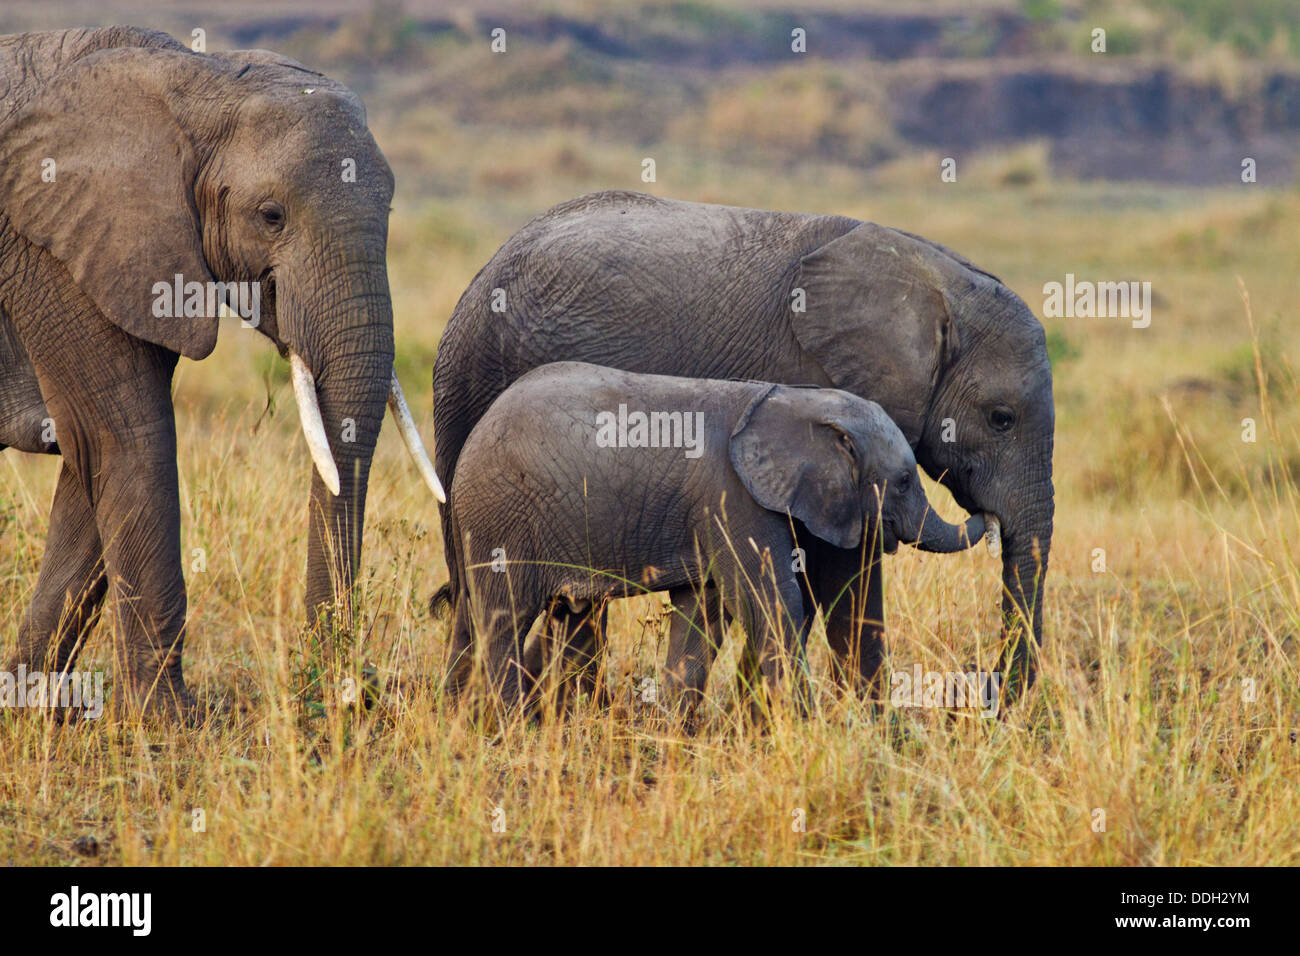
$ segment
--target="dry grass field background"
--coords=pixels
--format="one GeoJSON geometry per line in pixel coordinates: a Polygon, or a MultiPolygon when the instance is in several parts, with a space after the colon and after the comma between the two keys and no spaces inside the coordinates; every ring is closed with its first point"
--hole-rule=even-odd
{"type": "MultiPolygon", "coordinates": [[[[376,453],[366,534],[362,626],[326,648],[303,633],[301,605],[309,467],[284,364],[261,336],[231,324],[206,362],[181,362],[176,382],[185,555],[203,548],[207,569],[189,572],[188,680],[214,711],[202,729],[140,728],[104,720],[61,727],[30,713],[0,712],[0,862],[50,864],[1293,864],[1300,863],[1300,680],[1300,384],[1297,380],[1300,192],[1228,181],[1216,188],[1069,180],[1055,172],[1044,143],[1024,143],[960,158],[958,183],[939,182],[940,153],[894,146],[865,100],[847,117],[829,100],[834,78],[801,83],[785,73],[729,79],[688,107],[656,102],[655,71],[601,74],[565,46],[527,47],[497,63],[482,44],[422,41],[375,56],[419,65],[364,70],[353,48],[371,49],[373,20],[324,34],[296,33],[284,47],[363,89],[376,137],[398,174],[389,248],[400,376],[431,446],[431,368],[440,334],[462,289],[508,234],[551,204],[597,188],[635,188],[677,198],[850,215],[901,227],[946,243],[1004,279],[1041,317],[1044,281],[1079,278],[1150,280],[1157,297],[1149,329],[1118,319],[1047,319],[1057,401],[1057,513],[1040,680],[1026,700],[998,720],[891,707],[882,718],[833,691],[822,634],[812,636],[816,712],[755,733],[730,719],[735,632],[709,692],[707,727],[692,739],[666,732],[631,692],[662,663],[667,623],[659,596],[617,603],[611,615],[611,711],[582,710],[567,720],[486,732],[438,698],[447,624],[427,617],[426,597],[446,576],[436,509],[389,425],[376,453]],[[824,157],[818,145],[837,129],[883,151],[869,164],[824,157]],[[348,677],[382,687],[377,707],[360,710],[343,699],[348,677]],[[637,110],[665,117],[649,137],[633,130],[637,110]],[[658,182],[640,182],[642,157],[656,158],[658,182]],[[607,127],[580,119],[584,109],[612,117],[607,127]],[[1244,418],[1257,422],[1257,442],[1242,441],[1244,418]]],[[[902,550],[886,561],[886,614],[892,667],[949,671],[996,652],[998,564],[981,549],[949,557],[902,550]]],[[[57,460],[0,453],[0,645],[11,647],[38,570],[57,460]]],[[[111,615],[86,648],[80,670],[110,666],[111,615]]],[[[950,519],[958,509],[931,485],[931,496],[950,519]]]]}

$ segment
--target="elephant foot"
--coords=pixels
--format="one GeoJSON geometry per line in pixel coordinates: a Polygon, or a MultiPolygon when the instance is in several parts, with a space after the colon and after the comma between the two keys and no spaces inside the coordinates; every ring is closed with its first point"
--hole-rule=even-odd
{"type": "Polygon", "coordinates": [[[675,730],[685,737],[693,737],[697,736],[704,721],[701,712],[702,708],[699,703],[690,703],[683,701],[679,701],[674,705],[670,705],[667,712],[667,718],[670,728],[675,730]]]}
{"type": "Polygon", "coordinates": [[[733,700],[730,709],[731,718],[737,725],[745,730],[763,736],[771,729],[772,721],[771,700],[761,691],[757,693],[747,692],[742,696],[738,694],[733,700]]]}
{"type": "Polygon", "coordinates": [[[131,722],[139,720],[148,723],[158,722],[167,725],[194,727],[200,726],[206,720],[206,712],[199,702],[185,686],[168,682],[143,693],[139,692],[133,687],[123,687],[114,697],[114,715],[117,720],[131,722]]]}
{"type": "Polygon", "coordinates": [[[542,629],[525,644],[522,661],[530,702],[555,714],[571,714],[586,707],[602,711],[613,706],[613,697],[604,674],[605,612],[603,602],[557,598],[550,605],[542,629]]]}
{"type": "Polygon", "coordinates": [[[166,723],[193,726],[200,722],[203,716],[198,701],[189,690],[183,678],[180,649],[176,648],[160,657],[151,649],[136,655],[132,665],[125,673],[124,678],[114,694],[114,711],[119,718],[132,719],[160,720],[166,723]]]}
{"type": "Polygon", "coordinates": [[[58,642],[52,636],[39,640],[26,639],[20,634],[19,647],[0,666],[0,673],[12,675],[16,681],[19,675],[44,674],[59,674],[67,669],[72,656],[73,641],[58,642]]]}
{"type": "Polygon", "coordinates": [[[550,685],[546,680],[534,685],[529,698],[529,710],[557,718],[562,715],[572,716],[583,711],[605,712],[613,706],[613,699],[602,673],[596,671],[594,664],[591,668],[561,673],[550,685]]]}
{"type": "Polygon", "coordinates": [[[973,677],[965,689],[966,694],[965,709],[977,712],[981,717],[1005,719],[1011,699],[1007,694],[1016,692],[1007,685],[1007,671],[985,671],[971,664],[964,673],[973,677]]]}
{"type": "Polygon", "coordinates": [[[704,701],[704,693],[692,686],[685,686],[678,673],[669,670],[664,676],[662,687],[663,700],[662,707],[663,718],[667,728],[678,731],[684,736],[693,737],[698,733],[704,701]]]}

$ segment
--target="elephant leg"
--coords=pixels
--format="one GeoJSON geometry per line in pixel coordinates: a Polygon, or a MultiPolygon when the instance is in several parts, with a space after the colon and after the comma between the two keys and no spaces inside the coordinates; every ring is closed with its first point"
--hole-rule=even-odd
{"type": "Polygon", "coordinates": [[[187,605],[180,550],[180,512],[171,382],[177,355],[130,337],[101,319],[85,328],[75,346],[44,328],[26,339],[55,428],[65,464],[93,510],[108,582],[115,599],[120,693],[115,701],[119,708],[145,707],[171,714],[188,712],[193,703],[184,682],[181,662],[187,605]]]}
{"type": "Polygon", "coordinates": [[[463,592],[455,598],[453,611],[446,670],[444,681],[444,690],[453,699],[459,697],[470,681],[473,671],[474,660],[473,643],[473,625],[469,593],[463,592]]]}
{"type": "Polygon", "coordinates": [[[737,702],[749,699],[751,716],[759,721],[770,711],[770,701],[784,688],[788,688],[800,713],[806,712],[808,696],[805,644],[810,624],[799,579],[776,556],[790,555],[794,544],[785,521],[773,517],[746,536],[755,556],[720,556],[718,572],[713,576],[731,610],[742,618],[746,639],[737,671],[737,702]]]}
{"type": "Polygon", "coordinates": [[[114,592],[119,641],[127,671],[126,687],[131,703],[173,711],[185,710],[193,703],[183,680],[182,661],[187,602],[180,555],[180,514],[174,424],[169,403],[164,418],[132,441],[130,450],[111,455],[97,481],[99,490],[96,512],[101,539],[105,542],[105,563],[114,592]]]}
{"type": "Polygon", "coordinates": [[[748,703],[750,720],[757,723],[762,720],[761,687],[762,676],[759,664],[758,643],[750,638],[751,630],[746,626],[746,635],[737,664],[735,683],[735,698],[738,707],[748,703]]]}
{"type": "Polygon", "coordinates": [[[747,640],[738,669],[738,680],[751,691],[751,716],[760,718],[764,710],[764,697],[768,704],[786,686],[799,715],[807,714],[809,698],[805,645],[811,619],[805,612],[800,588],[796,579],[790,578],[773,586],[765,587],[762,594],[745,599],[747,640]]]}
{"type": "Polygon", "coordinates": [[[606,638],[608,603],[596,600],[583,607],[573,608],[565,598],[556,598],[552,602],[544,619],[544,626],[535,646],[542,651],[539,659],[536,651],[525,656],[525,672],[538,688],[548,672],[552,675],[556,704],[568,707],[581,695],[586,694],[597,706],[606,707],[610,705],[610,695],[601,674],[606,638]],[[549,647],[552,660],[547,661],[545,651],[549,647]]]}
{"type": "Polygon", "coordinates": [[[863,549],[843,550],[819,543],[811,557],[809,579],[814,600],[822,612],[829,646],[833,653],[836,675],[842,685],[853,689],[865,697],[879,699],[883,696],[884,631],[882,550],[873,521],[867,531],[867,547],[863,549]]]}
{"type": "Polygon", "coordinates": [[[107,589],[100,539],[94,512],[84,489],[70,469],[64,466],[60,474],[51,512],[50,526],[33,599],[19,626],[19,642],[14,664],[22,663],[30,670],[58,673],[71,669],[81,645],[98,620],[100,607],[107,589]]]}
{"type": "Polygon", "coordinates": [[[693,726],[696,713],[703,700],[708,677],[719,652],[731,620],[731,615],[722,605],[718,589],[708,582],[695,587],[690,586],[674,589],[669,593],[672,607],[664,682],[666,700],[688,726],[693,726]]]}
{"type": "Polygon", "coordinates": [[[523,667],[524,642],[531,624],[543,608],[521,601],[512,611],[510,603],[486,605],[483,615],[483,622],[477,630],[478,639],[482,640],[485,651],[486,679],[491,692],[500,706],[503,720],[528,708],[532,685],[523,667]]]}
{"type": "Polygon", "coordinates": [[[469,682],[473,671],[473,625],[470,610],[470,602],[468,593],[462,593],[455,601],[450,638],[449,659],[444,680],[444,692],[453,700],[459,698],[469,682]]]}
{"type": "Polygon", "coordinates": [[[525,642],[532,622],[542,610],[540,603],[520,594],[507,577],[477,567],[461,571],[461,586],[454,598],[447,664],[442,691],[452,702],[460,699],[474,680],[486,680],[488,693],[510,710],[532,700],[537,682],[536,674],[529,670],[525,642]]]}

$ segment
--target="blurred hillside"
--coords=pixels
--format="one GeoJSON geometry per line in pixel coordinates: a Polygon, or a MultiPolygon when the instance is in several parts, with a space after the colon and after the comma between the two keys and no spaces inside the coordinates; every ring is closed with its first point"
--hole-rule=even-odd
{"type": "MultiPolygon", "coordinates": [[[[212,49],[260,46],[289,53],[359,89],[373,110],[404,115],[436,103],[451,122],[537,129],[576,128],[638,144],[674,143],[730,153],[760,151],[770,163],[836,162],[871,167],[924,148],[952,156],[1033,140],[1047,142],[1052,169],[1070,176],[1211,185],[1237,180],[1243,156],[1256,159],[1260,183],[1291,182],[1300,134],[1300,7],[1286,0],[1138,0],[1127,2],[912,3],[907,5],[807,0],[743,4],[709,0],[601,4],[584,0],[467,4],[438,0],[232,2],[224,4],[12,0],[0,10],[0,31],[125,22],[160,27],[185,40],[201,26],[212,49]],[[486,69],[489,34],[504,28],[508,57],[486,69]],[[793,30],[805,30],[807,54],[791,52],[793,30]],[[1105,53],[1093,52],[1095,29],[1105,30],[1105,53]]],[[[421,186],[436,194],[440,184],[426,180],[421,186]]]]}

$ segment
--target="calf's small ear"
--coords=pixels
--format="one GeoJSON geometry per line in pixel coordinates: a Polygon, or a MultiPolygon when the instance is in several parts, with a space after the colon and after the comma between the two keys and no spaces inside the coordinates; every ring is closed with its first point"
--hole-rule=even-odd
{"type": "Polygon", "coordinates": [[[863,509],[853,462],[838,446],[847,434],[837,426],[809,414],[808,410],[792,399],[791,391],[774,385],[753,400],[737,422],[729,442],[731,464],[747,490],[761,506],[770,511],[794,516],[819,538],[839,548],[856,548],[861,542],[863,530],[863,509]]]}

